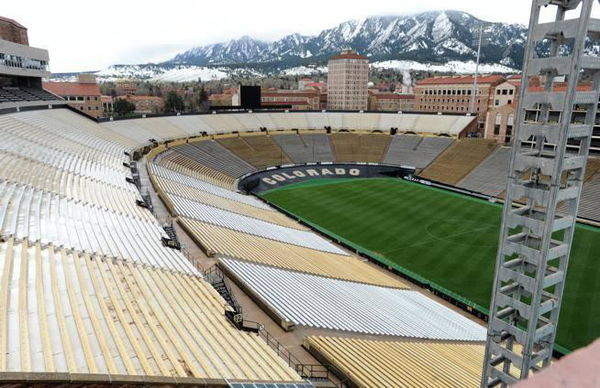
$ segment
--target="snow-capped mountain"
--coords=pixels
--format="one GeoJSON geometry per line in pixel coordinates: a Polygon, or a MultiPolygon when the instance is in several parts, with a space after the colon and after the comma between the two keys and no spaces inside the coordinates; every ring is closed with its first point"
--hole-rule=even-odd
{"type": "MultiPolygon", "coordinates": [[[[436,11],[407,16],[394,16],[372,17],[344,22],[337,26],[323,31],[316,36],[289,35],[274,42],[265,42],[245,36],[237,40],[194,48],[178,55],[167,63],[204,66],[211,65],[268,64],[283,68],[302,65],[324,63],[327,57],[345,48],[352,48],[371,58],[371,62],[393,60],[410,60],[425,63],[443,64],[452,61],[467,61],[475,59],[478,33],[481,21],[469,14],[457,11],[436,11]]],[[[482,50],[482,62],[486,63],[501,64],[508,67],[521,68],[527,27],[518,24],[487,23],[484,29],[484,46],[482,50]]]]}
{"type": "MultiPolygon", "coordinates": [[[[369,57],[372,69],[393,69],[404,72],[417,71],[430,71],[454,73],[474,73],[479,26],[483,22],[467,13],[456,11],[437,11],[405,16],[382,16],[344,22],[315,36],[292,34],[273,42],[266,42],[246,36],[236,40],[196,47],[179,54],[169,61],[160,64],[114,65],[95,73],[100,81],[108,81],[122,78],[178,82],[202,80],[289,75],[294,76],[326,72],[327,59],[343,49],[351,48],[369,57]]],[[[509,73],[521,68],[527,31],[525,26],[515,24],[485,23],[480,72],[509,73]]],[[[75,79],[77,74],[53,74],[53,79],[75,79]]]]}

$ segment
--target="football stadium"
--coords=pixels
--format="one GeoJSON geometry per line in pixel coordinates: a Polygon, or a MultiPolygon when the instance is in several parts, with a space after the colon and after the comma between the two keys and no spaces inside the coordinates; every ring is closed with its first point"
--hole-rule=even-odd
{"type": "MultiPolygon", "coordinates": [[[[490,308],[506,197],[517,211],[529,210],[530,202],[510,194],[511,146],[470,135],[477,126],[476,115],[413,112],[305,111],[261,109],[103,119],[93,118],[42,87],[41,79],[48,76],[48,51],[1,40],[0,77],[0,387],[57,386],[181,386],[246,388],[371,387],[476,387],[481,385],[490,317],[497,312],[490,308]],[[9,54],[27,59],[5,61],[9,54]]],[[[592,152],[584,160],[581,194],[559,324],[552,355],[552,363],[589,345],[600,336],[600,266],[596,265],[600,246],[600,156],[592,152]]],[[[527,355],[519,333],[505,329],[500,343],[508,333],[519,339],[509,350],[527,355]]],[[[541,316],[551,311],[556,301],[545,291],[541,316]]],[[[520,379],[511,365],[491,377],[520,379]]],[[[510,306],[525,314],[524,301],[533,297],[533,291],[510,306]]],[[[559,227],[550,230],[550,246],[561,237],[559,227]]],[[[593,139],[600,139],[600,121],[594,118],[593,139]]],[[[542,234],[541,227],[532,221],[524,226],[542,234]]],[[[557,211],[567,213],[572,206],[563,202],[557,211]]],[[[543,176],[551,176],[545,163],[539,166],[543,176]]],[[[596,90],[592,106],[595,115],[599,95],[596,90]]],[[[529,250],[514,250],[515,254],[528,255],[529,250]]],[[[493,379],[489,387],[507,382],[493,379]]]]}

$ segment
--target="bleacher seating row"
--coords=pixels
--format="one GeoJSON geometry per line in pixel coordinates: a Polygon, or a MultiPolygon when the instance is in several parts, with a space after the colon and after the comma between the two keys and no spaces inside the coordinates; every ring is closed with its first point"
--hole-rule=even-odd
{"type": "Polygon", "coordinates": [[[141,199],[139,192],[108,184],[98,180],[20,156],[7,153],[0,152],[0,181],[4,180],[24,184],[74,200],[92,204],[106,209],[140,218],[149,221],[154,219],[150,213],[136,205],[136,201],[141,199]]]}
{"type": "Polygon", "coordinates": [[[392,136],[380,134],[369,134],[369,135],[349,133],[333,133],[330,138],[336,161],[343,162],[382,162],[386,154],[392,136]]]}
{"type": "Polygon", "coordinates": [[[509,167],[511,152],[510,148],[504,147],[498,149],[490,155],[480,164],[467,175],[462,181],[458,183],[458,186],[477,192],[483,193],[488,195],[497,196],[505,190],[507,185],[509,167]]]}
{"type": "Polygon", "coordinates": [[[494,140],[482,139],[463,139],[456,142],[449,147],[431,164],[420,174],[424,178],[442,182],[452,185],[455,185],[499,147],[494,140]]]}
{"type": "Polygon", "coordinates": [[[218,138],[217,142],[240,158],[246,161],[251,165],[258,169],[263,169],[267,167],[285,164],[289,164],[291,162],[283,150],[274,143],[270,136],[266,136],[261,134],[250,136],[245,136],[218,138]]]}
{"type": "Polygon", "coordinates": [[[312,134],[302,133],[298,135],[294,134],[280,134],[271,137],[292,161],[293,163],[300,164],[320,162],[331,162],[335,160],[330,144],[329,137],[325,134],[312,134]]]}
{"type": "Polygon", "coordinates": [[[236,279],[258,295],[282,320],[301,326],[375,335],[383,335],[442,340],[473,341],[484,341],[486,334],[485,328],[441,305],[416,291],[395,289],[325,278],[318,276],[288,271],[221,257],[220,262],[236,279]]]}
{"type": "Polygon", "coordinates": [[[235,184],[235,178],[212,169],[201,164],[196,161],[176,152],[170,149],[169,150],[159,155],[155,160],[155,164],[166,168],[172,171],[197,178],[215,185],[228,189],[232,189],[235,184]]]}
{"type": "Polygon", "coordinates": [[[179,216],[179,222],[209,254],[230,257],[294,271],[313,274],[325,277],[406,289],[406,284],[387,274],[381,272],[352,256],[338,255],[280,242],[239,232],[226,228],[179,216]]]}
{"type": "Polygon", "coordinates": [[[584,185],[580,202],[579,215],[594,220],[600,220],[600,173],[597,173],[590,178],[584,185]]]}
{"type": "MultiPolygon", "coordinates": [[[[206,191],[200,190],[187,185],[178,183],[178,182],[155,175],[151,178],[158,192],[166,193],[176,196],[181,197],[241,215],[245,215],[260,220],[287,227],[302,230],[306,230],[306,228],[295,222],[281,213],[267,209],[255,207],[244,203],[229,199],[224,196],[219,196],[206,191]]],[[[170,198],[166,195],[162,195],[163,198],[170,198]]],[[[174,204],[169,203],[172,209],[174,204]]]]}
{"type": "Polygon", "coordinates": [[[168,194],[169,199],[174,205],[175,214],[203,222],[234,230],[240,232],[289,244],[335,254],[342,255],[347,255],[344,251],[329,242],[323,238],[309,231],[294,229],[264,221],[244,215],[228,211],[172,194],[168,194]]]}
{"type": "Polygon", "coordinates": [[[351,379],[359,387],[413,387],[417,388],[446,387],[477,387],[480,382],[484,351],[484,345],[474,344],[423,342],[392,340],[350,338],[326,336],[310,336],[305,339],[304,346],[334,365],[351,379]]]}
{"type": "Polygon", "coordinates": [[[203,191],[230,200],[234,201],[264,210],[272,211],[272,209],[266,204],[254,197],[240,194],[236,192],[226,189],[202,180],[197,177],[176,171],[170,169],[153,163],[149,163],[148,167],[151,174],[158,176],[177,182],[178,184],[188,186],[198,190],[203,191]]]}
{"type": "Polygon", "coordinates": [[[384,159],[384,163],[388,164],[410,166],[414,167],[419,170],[421,170],[426,167],[442,152],[453,143],[454,139],[446,137],[423,137],[412,135],[398,135],[393,137],[386,155],[384,159]]]}
{"type": "Polygon", "coordinates": [[[28,102],[37,101],[41,102],[48,101],[56,101],[60,99],[53,94],[49,93],[42,89],[38,89],[25,87],[4,87],[0,87],[0,106],[1,108],[3,103],[9,103],[28,102]]]}
{"type": "Polygon", "coordinates": [[[150,138],[161,139],[186,137],[192,135],[198,135],[204,132],[211,134],[238,132],[258,131],[262,128],[272,131],[279,130],[305,129],[322,130],[328,126],[336,130],[341,129],[363,131],[372,131],[377,130],[387,133],[393,128],[398,128],[399,133],[407,132],[425,135],[441,135],[456,136],[474,121],[474,117],[419,114],[349,113],[325,112],[295,112],[291,113],[262,113],[218,114],[153,118],[108,122],[103,125],[140,143],[147,143],[150,138]]]}
{"type": "Polygon", "coordinates": [[[175,151],[184,155],[208,167],[233,177],[238,177],[257,170],[254,167],[238,157],[233,153],[229,151],[218,142],[213,140],[207,140],[178,146],[174,148],[175,151]]]}
{"type": "Polygon", "coordinates": [[[0,235],[14,237],[20,240],[39,241],[43,244],[53,243],[68,249],[73,249],[101,256],[118,257],[140,263],[191,274],[200,274],[184,256],[162,245],[161,238],[168,237],[157,222],[144,220],[110,211],[84,203],[63,198],[57,195],[19,184],[4,182],[0,184],[0,235]]]}
{"type": "Polygon", "coordinates": [[[263,342],[238,330],[228,323],[223,314],[223,301],[212,287],[197,277],[132,264],[122,260],[111,261],[96,255],[68,250],[59,246],[22,242],[11,238],[0,244],[0,292],[3,302],[0,317],[3,333],[0,339],[0,379],[12,372],[11,382],[20,375],[22,379],[34,379],[39,382],[65,379],[56,373],[66,374],[71,381],[97,381],[110,384],[120,381],[171,384],[188,382],[200,386],[229,379],[280,381],[298,381],[299,377],[263,342]]]}
{"type": "MultiPolygon", "coordinates": [[[[132,178],[128,155],[146,143],[123,136],[65,109],[26,112],[0,116],[0,299],[0,378],[79,381],[175,384],[189,382],[196,385],[224,385],[227,380],[285,382],[298,382],[301,378],[259,338],[239,332],[225,317],[226,301],[200,277],[200,272],[180,251],[165,247],[161,240],[168,237],[149,210],[135,205],[141,196],[136,186],[125,179],[132,178]]],[[[210,185],[214,193],[224,189],[210,185]]],[[[257,211],[262,203],[254,199],[257,211]]]]}

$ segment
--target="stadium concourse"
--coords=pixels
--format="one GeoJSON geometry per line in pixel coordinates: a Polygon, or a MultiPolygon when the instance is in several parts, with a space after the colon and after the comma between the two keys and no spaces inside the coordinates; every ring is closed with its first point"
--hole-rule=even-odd
{"type": "MultiPolygon", "coordinates": [[[[51,382],[101,385],[116,384],[238,386],[244,382],[292,386],[341,383],[362,386],[476,386],[480,378],[485,330],[480,323],[381,268],[374,266],[255,198],[236,191],[238,178],[272,166],[321,162],[365,162],[412,166],[420,173],[479,191],[501,194],[501,187],[491,182],[497,160],[505,159],[506,150],[484,140],[458,139],[473,118],[457,116],[339,113],[257,113],[178,116],[108,122],[101,125],[67,109],[45,109],[0,115],[0,335],[0,380],[20,384],[51,382]],[[303,367],[325,365],[337,374],[324,381],[303,367]],[[242,321],[258,320],[256,332],[240,330],[241,303],[242,321]],[[268,335],[262,325],[294,351],[294,358],[268,335]],[[449,162],[457,166],[451,177],[445,177],[443,166],[449,162]],[[212,282],[216,273],[230,278],[234,284],[212,282]],[[170,229],[162,221],[171,217],[178,222],[170,229]],[[177,236],[185,245],[185,250],[174,249],[177,236]],[[398,135],[387,135],[391,128],[397,128],[398,135]],[[220,270],[208,267],[216,261],[220,270]]],[[[589,188],[596,187],[598,168],[589,173],[589,188]]]]}

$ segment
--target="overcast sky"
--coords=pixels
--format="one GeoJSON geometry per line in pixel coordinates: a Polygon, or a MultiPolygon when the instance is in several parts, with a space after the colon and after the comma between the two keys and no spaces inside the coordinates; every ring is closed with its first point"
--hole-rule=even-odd
{"type": "Polygon", "coordinates": [[[428,10],[456,9],[468,12],[479,18],[490,21],[527,24],[531,4],[529,0],[505,0],[493,2],[489,0],[371,0],[364,1],[312,0],[289,1],[273,0],[173,0],[164,1],[148,0],[104,0],[95,2],[68,0],[3,0],[0,9],[0,14],[18,21],[28,28],[30,45],[50,50],[52,72],[63,72],[97,70],[113,64],[131,64],[153,62],[169,59],[177,53],[194,46],[220,42],[246,35],[265,40],[275,40],[291,33],[314,34],[347,20],[376,15],[395,15],[410,14],[428,10]]]}

